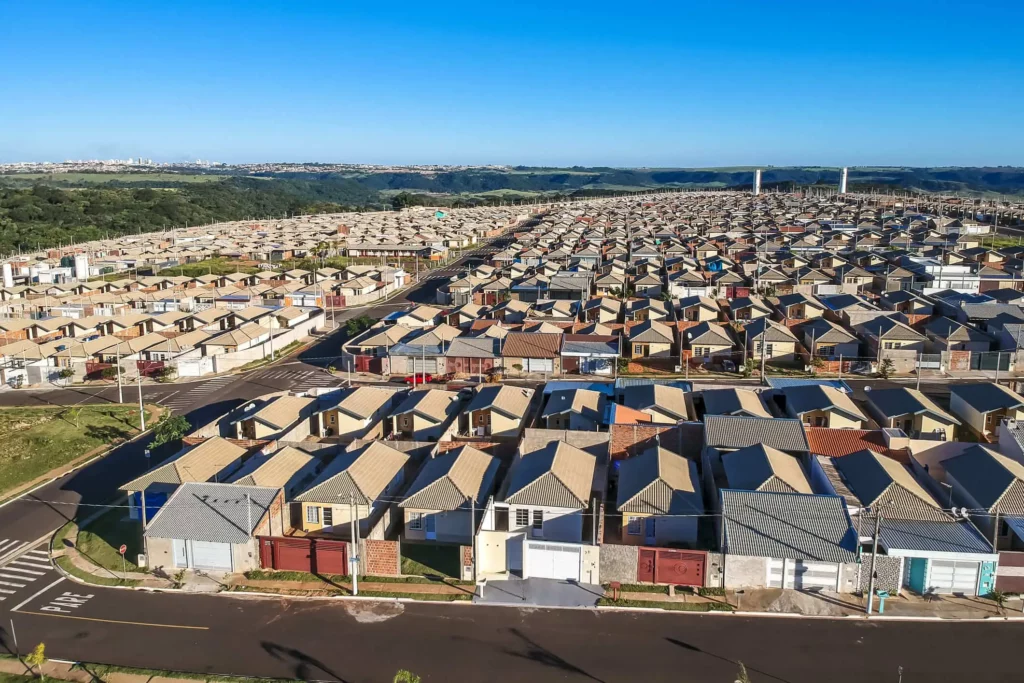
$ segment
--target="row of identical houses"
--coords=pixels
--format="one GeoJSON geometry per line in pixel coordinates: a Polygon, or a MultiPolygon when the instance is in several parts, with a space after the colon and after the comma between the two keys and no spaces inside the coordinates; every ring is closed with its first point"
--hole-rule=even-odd
{"type": "Polygon", "coordinates": [[[640,581],[733,588],[768,587],[862,593],[874,565],[878,587],[895,592],[981,595],[1016,584],[1013,562],[1024,546],[1024,426],[1017,427],[1021,400],[1009,406],[1005,389],[993,384],[955,385],[949,412],[914,390],[899,388],[871,392],[867,401],[854,403],[837,382],[783,383],[759,392],[744,388],[698,389],[679,381],[627,380],[616,382],[552,382],[537,391],[505,384],[460,391],[363,386],[314,394],[276,394],[258,399],[193,432],[181,451],[125,486],[134,518],[145,518],[146,558],[150,567],[230,572],[259,567],[347,574],[355,528],[363,573],[399,573],[398,556],[428,546],[453,553],[466,578],[521,576],[585,582],[640,581]],[[955,442],[948,431],[984,424],[991,413],[1001,426],[999,443],[955,442]]]}

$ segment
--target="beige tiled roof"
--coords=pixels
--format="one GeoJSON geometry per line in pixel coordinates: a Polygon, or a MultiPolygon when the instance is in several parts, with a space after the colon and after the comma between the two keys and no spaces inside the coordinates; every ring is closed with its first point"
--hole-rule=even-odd
{"type": "Polygon", "coordinates": [[[469,507],[471,498],[478,508],[485,502],[492,490],[499,463],[497,459],[471,446],[466,445],[433,458],[426,463],[414,481],[399,507],[429,510],[453,510],[469,507]]]}
{"type": "Polygon", "coordinates": [[[125,491],[139,491],[155,483],[179,484],[186,482],[205,482],[209,481],[246,453],[246,449],[218,436],[208,439],[178,456],[171,461],[157,467],[121,487],[125,491]]]}
{"type": "Polygon", "coordinates": [[[311,397],[287,396],[279,396],[271,400],[252,415],[246,415],[244,419],[255,419],[278,429],[283,429],[294,423],[301,418],[304,410],[309,406],[316,403],[316,399],[311,397]]]}
{"type": "Polygon", "coordinates": [[[469,412],[491,408],[514,418],[524,418],[535,390],[512,386],[481,386],[465,412],[469,412]]]}
{"type": "Polygon", "coordinates": [[[284,488],[300,470],[310,465],[316,458],[310,453],[291,447],[281,448],[253,469],[233,475],[231,483],[237,484],[277,488],[284,488]]]}
{"type": "Polygon", "coordinates": [[[413,412],[438,422],[442,422],[459,411],[458,393],[435,389],[424,390],[411,392],[404,402],[394,411],[395,415],[413,412]]]}
{"type": "Polygon", "coordinates": [[[390,401],[396,395],[394,391],[368,386],[357,387],[343,398],[337,406],[338,409],[355,417],[362,419],[368,418],[390,401]]]}
{"type": "Polygon", "coordinates": [[[345,504],[354,499],[356,503],[365,505],[372,504],[407,463],[410,458],[407,454],[393,448],[383,442],[375,441],[339,455],[308,488],[294,499],[299,502],[338,503],[345,504]]]}
{"type": "Polygon", "coordinates": [[[629,458],[622,462],[620,468],[617,502],[617,509],[621,512],[636,512],[650,514],[699,514],[704,512],[695,463],[662,447],[654,447],[635,457],[629,458]]]}
{"type": "Polygon", "coordinates": [[[590,503],[590,495],[593,487],[596,458],[588,453],[562,441],[552,441],[540,449],[522,453],[512,466],[508,476],[509,481],[504,501],[511,504],[538,505],[572,508],[587,508],[590,503]]]}

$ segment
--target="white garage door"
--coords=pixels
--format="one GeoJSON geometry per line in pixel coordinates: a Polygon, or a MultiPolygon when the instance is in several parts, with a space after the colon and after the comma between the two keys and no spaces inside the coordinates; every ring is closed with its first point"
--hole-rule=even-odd
{"type": "Polygon", "coordinates": [[[769,568],[769,587],[781,587],[800,590],[815,589],[837,590],[839,565],[834,563],[793,560],[785,561],[785,582],[783,582],[783,571],[784,559],[772,559],[769,568]]]}
{"type": "Polygon", "coordinates": [[[197,569],[201,569],[217,571],[232,571],[231,544],[198,541],[190,541],[192,566],[197,569]]]}
{"type": "Polygon", "coordinates": [[[412,358],[412,372],[419,373],[424,373],[435,374],[437,370],[437,363],[435,358],[412,358]]]}
{"type": "Polygon", "coordinates": [[[525,556],[523,578],[532,577],[580,581],[581,547],[569,544],[563,544],[523,542],[525,556]]]}
{"type": "Polygon", "coordinates": [[[534,359],[526,358],[525,361],[525,370],[529,372],[553,372],[553,359],[534,359]]]}
{"type": "Polygon", "coordinates": [[[960,593],[972,596],[976,594],[980,566],[978,562],[972,562],[941,560],[931,560],[929,570],[928,588],[932,592],[943,594],[960,593]]]}

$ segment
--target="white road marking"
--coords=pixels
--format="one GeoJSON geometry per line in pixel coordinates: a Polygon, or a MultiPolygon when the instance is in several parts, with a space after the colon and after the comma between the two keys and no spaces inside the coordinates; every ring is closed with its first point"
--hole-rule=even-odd
{"type": "Polygon", "coordinates": [[[20,584],[2,581],[0,581],[0,585],[7,586],[11,586],[17,588],[24,588],[26,584],[20,584]]]}
{"type": "MultiPolygon", "coordinates": [[[[43,571],[35,571],[27,569],[23,569],[19,567],[12,566],[17,563],[13,563],[10,565],[6,565],[3,569],[10,571],[16,571],[34,575],[39,576],[45,575],[43,571]]],[[[32,567],[35,569],[39,569],[39,567],[32,567]]]]}
{"type": "Polygon", "coordinates": [[[59,583],[64,581],[65,577],[61,577],[41,590],[34,594],[18,605],[14,607],[11,611],[17,611],[26,604],[59,583]]]}

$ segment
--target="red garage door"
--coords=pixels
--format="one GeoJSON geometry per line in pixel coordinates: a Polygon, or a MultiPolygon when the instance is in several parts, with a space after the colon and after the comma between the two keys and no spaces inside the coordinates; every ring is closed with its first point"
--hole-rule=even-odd
{"type": "Polygon", "coordinates": [[[704,586],[706,553],[698,551],[684,551],[661,548],[651,548],[641,547],[638,552],[638,580],[644,582],[691,586],[704,586]]]}
{"type": "Polygon", "coordinates": [[[319,574],[348,574],[347,542],[312,538],[292,538],[260,537],[260,554],[261,568],[309,572],[319,574]]]}

